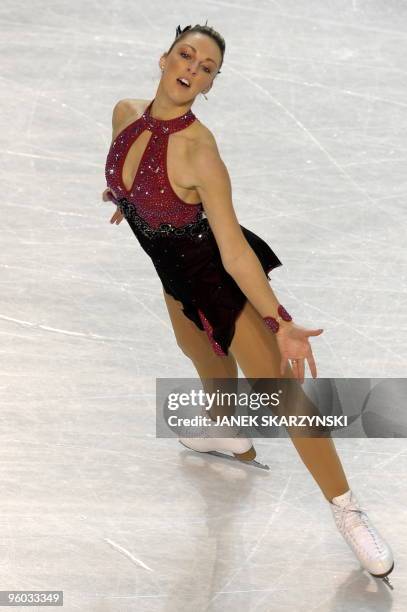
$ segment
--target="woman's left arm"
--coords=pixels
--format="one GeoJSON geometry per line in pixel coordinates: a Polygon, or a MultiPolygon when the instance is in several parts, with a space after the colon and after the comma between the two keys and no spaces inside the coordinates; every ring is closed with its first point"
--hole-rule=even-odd
{"type": "Polygon", "coordinates": [[[244,293],[262,317],[276,313],[279,302],[270,286],[268,279],[256,254],[246,239],[239,224],[233,205],[231,183],[227,169],[217,150],[216,143],[205,142],[197,146],[190,158],[196,188],[200,196],[209,223],[217,243],[224,268],[235,280],[244,293]]]}
{"type": "MultiPolygon", "coordinates": [[[[210,140],[197,144],[190,158],[196,188],[199,194],[209,223],[217,243],[224,268],[232,277],[250,302],[263,318],[268,316],[277,317],[277,309],[280,303],[270,285],[259,259],[242,232],[233,207],[231,183],[227,169],[219,154],[213,135],[210,140]]],[[[282,358],[281,365],[281,375],[284,371],[289,358],[300,360],[296,372],[298,378],[303,382],[304,374],[304,359],[307,359],[313,378],[317,376],[316,367],[308,337],[322,334],[322,329],[308,330],[291,322],[281,321],[279,330],[276,335],[279,345],[282,358]]]]}

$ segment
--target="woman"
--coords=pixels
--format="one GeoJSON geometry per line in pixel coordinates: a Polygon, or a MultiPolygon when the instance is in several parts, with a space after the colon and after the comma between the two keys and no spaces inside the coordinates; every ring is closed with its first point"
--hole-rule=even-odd
{"type": "MultiPolygon", "coordinates": [[[[178,345],[192,361],[204,385],[212,378],[237,379],[239,364],[246,378],[294,378],[303,384],[306,359],[314,379],[318,375],[308,337],[322,334],[322,329],[309,330],[297,325],[277,299],[269,284],[268,272],[282,264],[269,246],[258,236],[238,223],[233,207],[229,174],[219,154],[213,134],[192,114],[191,107],[197,95],[208,93],[222,65],[225,49],[224,39],[208,25],[176,29],[176,37],[170,48],[159,60],[162,76],[153,101],[123,100],[117,103],[113,112],[113,139],[106,162],[107,188],[102,197],[106,201],[111,200],[118,206],[110,221],[118,224],[125,218],[145,251],[149,254],[163,285],[164,296],[178,345]]],[[[294,436],[292,440],[299,454],[329,503],[338,528],[364,568],[374,576],[383,578],[390,585],[387,576],[394,568],[392,552],[359,505],[348,483],[331,438],[294,436]]],[[[211,437],[209,426],[205,437],[180,440],[188,447],[201,452],[231,451],[240,461],[254,462],[255,453],[251,440],[237,437],[221,438],[211,437]]]]}

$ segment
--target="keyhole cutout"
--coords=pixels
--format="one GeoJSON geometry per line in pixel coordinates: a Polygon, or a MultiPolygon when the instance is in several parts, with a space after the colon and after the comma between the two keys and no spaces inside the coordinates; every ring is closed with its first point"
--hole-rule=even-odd
{"type": "Polygon", "coordinates": [[[131,192],[135,183],[143,157],[148,148],[153,133],[146,129],[141,133],[140,133],[127,152],[122,169],[122,184],[128,192],[131,192]]]}

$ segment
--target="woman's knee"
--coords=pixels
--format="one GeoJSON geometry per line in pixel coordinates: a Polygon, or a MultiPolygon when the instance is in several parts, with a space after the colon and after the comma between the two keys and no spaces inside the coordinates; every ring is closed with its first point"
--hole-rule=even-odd
{"type": "Polygon", "coordinates": [[[184,355],[194,362],[206,357],[207,359],[211,356],[205,343],[195,335],[189,335],[184,333],[180,333],[175,330],[175,334],[177,345],[184,355]]]}

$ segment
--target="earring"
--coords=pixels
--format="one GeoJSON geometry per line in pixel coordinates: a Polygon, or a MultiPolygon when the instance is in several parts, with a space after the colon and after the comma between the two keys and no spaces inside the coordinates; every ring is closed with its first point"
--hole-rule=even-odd
{"type": "Polygon", "coordinates": [[[208,100],[207,95],[206,97],[205,92],[202,91],[201,93],[204,97],[207,101],[208,100]]]}

